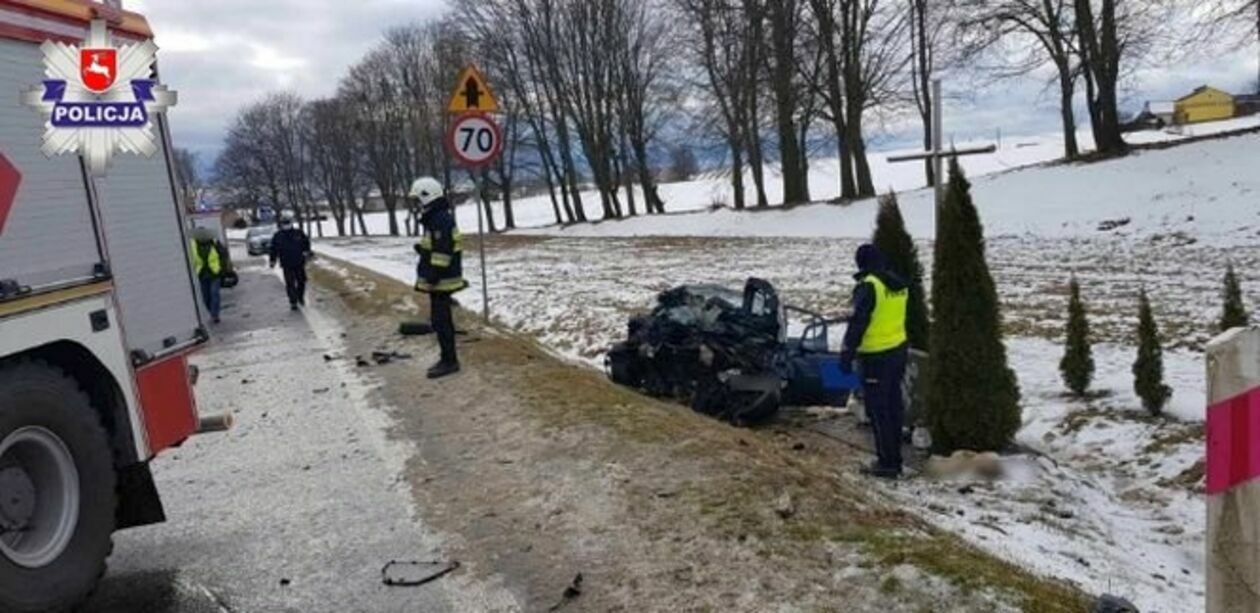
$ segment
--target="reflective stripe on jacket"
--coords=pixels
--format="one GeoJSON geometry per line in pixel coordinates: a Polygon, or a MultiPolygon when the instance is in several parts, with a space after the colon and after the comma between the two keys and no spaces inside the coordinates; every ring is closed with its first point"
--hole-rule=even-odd
{"type": "Polygon", "coordinates": [[[191,250],[194,267],[194,272],[201,277],[203,273],[208,267],[209,277],[219,277],[223,269],[218,247],[212,242],[203,244],[194,240],[191,244],[191,250]]]}
{"type": "Polygon", "coordinates": [[[875,297],[875,305],[871,315],[869,324],[856,351],[867,354],[881,352],[893,349],[907,342],[905,324],[908,299],[908,289],[890,290],[880,278],[873,274],[868,274],[860,282],[869,284],[875,297]]]}
{"type": "Polygon", "coordinates": [[[455,223],[454,215],[449,205],[443,202],[434,205],[422,218],[424,233],[415,247],[421,258],[417,266],[417,281],[414,289],[423,292],[454,293],[466,288],[468,284],[462,275],[462,235],[455,223]]]}

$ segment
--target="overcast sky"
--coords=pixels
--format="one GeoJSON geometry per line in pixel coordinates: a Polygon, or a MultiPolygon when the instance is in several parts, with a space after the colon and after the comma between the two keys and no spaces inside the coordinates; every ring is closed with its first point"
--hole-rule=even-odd
{"type": "MultiPolygon", "coordinates": [[[[172,0],[124,0],[124,6],[147,15],[156,35],[163,80],[179,93],[179,104],[171,112],[175,144],[195,150],[208,165],[219,148],[224,128],[237,109],[273,91],[291,90],[308,97],[331,95],[348,66],[379,40],[383,31],[392,26],[433,19],[448,9],[442,0],[226,0],[204,1],[172,0]]],[[[978,88],[972,82],[946,82],[946,93],[954,97],[947,110],[946,129],[960,140],[973,136],[992,135],[999,127],[1006,135],[1031,134],[1054,131],[1058,125],[1057,92],[1038,79],[1030,78],[978,88]]],[[[1180,62],[1175,65],[1153,65],[1142,71],[1126,96],[1124,108],[1137,109],[1147,99],[1172,99],[1205,82],[1233,92],[1255,87],[1256,53],[1254,49],[1180,62]]],[[[913,131],[910,118],[872,125],[872,138],[876,148],[904,142],[913,131]]],[[[1085,113],[1079,114],[1080,125],[1085,126],[1085,113]]]]}

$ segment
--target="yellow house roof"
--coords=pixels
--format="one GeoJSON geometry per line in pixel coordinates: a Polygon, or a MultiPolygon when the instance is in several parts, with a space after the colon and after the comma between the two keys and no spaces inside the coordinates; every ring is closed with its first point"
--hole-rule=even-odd
{"type": "Polygon", "coordinates": [[[1190,94],[1176,100],[1179,103],[1187,101],[1193,98],[1201,96],[1205,94],[1215,94],[1232,100],[1233,96],[1227,92],[1205,85],[1197,88],[1190,94]]]}

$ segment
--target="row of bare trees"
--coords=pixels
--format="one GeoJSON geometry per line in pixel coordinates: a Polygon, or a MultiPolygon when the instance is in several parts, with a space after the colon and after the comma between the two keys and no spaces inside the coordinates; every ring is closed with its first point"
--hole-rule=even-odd
{"type": "MultiPolygon", "coordinates": [[[[483,0],[459,4],[441,21],[393,29],[348,71],[334,96],[306,102],[290,94],[274,94],[242,110],[234,120],[215,168],[219,188],[244,207],[271,204],[310,218],[316,202],[330,210],[340,234],[368,231],[361,208],[370,195],[384,202],[391,234],[417,233],[416,214],[402,197],[411,178],[425,173],[440,177],[449,185],[466,177],[444,152],[445,103],[456,73],[470,60],[484,68],[499,97],[506,147],[498,163],[480,173],[491,194],[480,203],[492,229],[515,227],[512,194],[525,182],[549,195],[554,221],[560,224],[665,212],[656,173],[664,157],[694,160],[693,142],[717,142],[727,164],[735,208],[769,205],[768,174],[778,171],[785,205],[811,201],[810,156],[836,155],[841,199],[870,197],[876,188],[866,148],[873,125],[901,116],[917,116],[927,147],[933,130],[931,79],[942,74],[1045,77],[1057,89],[1066,158],[1080,156],[1074,105],[1083,92],[1097,150],[1103,155],[1123,154],[1119,92],[1127,77],[1154,56],[1168,57],[1178,42],[1169,23],[1193,23],[1250,43],[1260,39],[1260,0],[1215,0],[1188,4],[1173,0],[483,0]]],[[[924,168],[927,184],[935,182],[930,164],[924,168]]]]}

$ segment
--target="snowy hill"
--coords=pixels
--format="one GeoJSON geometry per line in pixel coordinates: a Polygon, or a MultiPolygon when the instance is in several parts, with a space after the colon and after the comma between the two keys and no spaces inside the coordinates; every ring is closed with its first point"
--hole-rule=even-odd
{"type": "MultiPolygon", "coordinates": [[[[1175,226],[1175,215],[1192,215],[1197,201],[1185,202],[1176,195],[1186,192],[1177,171],[1186,164],[1206,166],[1185,176],[1199,182],[1234,173],[1247,164],[1246,149],[1255,147],[1258,134],[1241,143],[1232,138],[1158,151],[1142,152],[1127,160],[1047,169],[1043,166],[1062,157],[1063,141],[1059,134],[1006,138],[994,154],[965,157],[960,161],[979,191],[978,202],[990,233],[1043,233],[1051,235],[1090,235],[1099,222],[1129,216],[1134,202],[1147,203],[1151,198],[1167,199],[1149,210],[1148,220],[1157,211],[1154,227],[1175,226]],[[1127,192],[1119,200],[1108,194],[1087,194],[1085,187],[1071,188],[1069,181],[1081,186],[1132,172],[1165,176],[1157,185],[1142,185],[1142,192],[1127,192]],[[1205,151],[1221,163],[1199,160],[1197,151],[1205,151]],[[1036,214],[1026,219],[1024,215],[1035,208],[1036,214]]],[[[557,227],[550,199],[545,195],[514,199],[513,207],[519,233],[578,236],[640,236],[653,235],[865,237],[875,210],[872,202],[860,202],[844,207],[822,204],[743,215],[730,210],[711,211],[715,204],[729,206],[732,200],[729,177],[716,172],[691,181],[659,185],[669,216],[557,227]]],[[[902,205],[918,209],[932,197],[921,189],[924,181],[922,163],[888,163],[887,158],[913,150],[871,152],[870,161],[875,186],[882,192],[893,190],[903,194],[902,205]]],[[[1125,135],[1128,142],[1139,145],[1170,143],[1240,130],[1260,128],[1260,116],[1183,127],[1178,131],[1147,131],[1125,135]]],[[[820,204],[839,195],[836,158],[818,158],[811,163],[810,194],[820,204]]],[[[773,165],[766,166],[766,193],[771,203],[781,200],[781,179],[773,165]]],[[[465,233],[473,233],[477,227],[477,209],[467,205],[457,207],[458,222],[465,233]]],[[[367,214],[368,231],[375,235],[389,234],[386,213],[367,214]]],[[[908,214],[916,237],[931,237],[931,217],[908,214]]],[[[1223,189],[1203,196],[1234,201],[1256,187],[1249,182],[1235,190],[1223,189]]],[[[582,193],[588,218],[599,220],[598,192],[587,190],[582,193]]],[[[1086,152],[1093,146],[1088,130],[1078,132],[1078,141],[1086,152]]],[[[335,227],[330,220],[323,225],[326,237],[335,234],[335,227]]],[[[959,147],[992,144],[988,142],[958,142],[959,147]]],[[[748,195],[753,198],[751,177],[745,176],[748,195]]],[[[497,224],[502,225],[501,206],[495,206],[497,224]]],[[[399,212],[400,228],[406,212],[399,212]]],[[[1232,220],[1232,210],[1223,215],[1232,220]]]]}
{"type": "MultiPolygon", "coordinates": [[[[1194,143],[1163,150],[1140,151],[1121,159],[1097,163],[1038,166],[979,176],[977,158],[969,158],[965,165],[972,174],[973,194],[988,236],[1033,234],[1044,237],[1098,236],[1111,225],[1115,234],[1144,236],[1180,232],[1230,243],[1253,241],[1260,235],[1260,181],[1256,156],[1260,149],[1260,133],[1194,143]]],[[[729,210],[639,218],[562,228],[550,227],[525,232],[572,236],[730,236],[865,237],[871,232],[876,206],[872,200],[845,205],[817,204],[748,214],[729,210]]],[[[919,189],[899,195],[909,230],[915,237],[930,238],[933,234],[932,191],[919,189]]]]}

